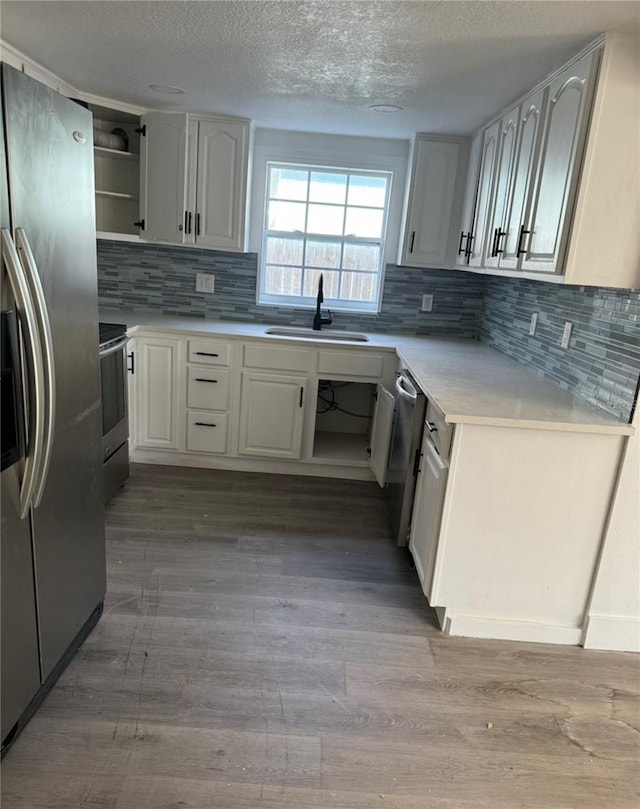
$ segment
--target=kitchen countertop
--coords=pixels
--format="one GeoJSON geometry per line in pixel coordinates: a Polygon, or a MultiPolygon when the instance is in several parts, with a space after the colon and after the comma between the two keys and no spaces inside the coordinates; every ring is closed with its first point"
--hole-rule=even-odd
{"type": "Polygon", "coordinates": [[[269,335],[265,331],[273,326],[253,322],[241,323],[165,315],[155,312],[104,309],[100,313],[100,321],[125,322],[132,336],[139,329],[146,328],[178,333],[190,332],[207,336],[219,336],[234,339],[255,339],[315,346],[325,348],[395,351],[403,364],[408,368],[425,393],[444,413],[447,422],[525,428],[626,435],[635,433],[631,425],[614,419],[506,357],[485,344],[470,339],[420,337],[405,335],[366,333],[368,342],[335,341],[312,338],[269,335]]]}

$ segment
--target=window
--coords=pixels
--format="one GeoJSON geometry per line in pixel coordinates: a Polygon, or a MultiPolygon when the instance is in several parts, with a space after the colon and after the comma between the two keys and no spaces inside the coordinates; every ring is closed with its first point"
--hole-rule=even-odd
{"type": "Polygon", "coordinates": [[[319,277],[323,275],[324,307],[376,313],[379,304],[385,249],[385,242],[392,172],[339,169],[267,161],[267,168],[263,238],[261,256],[259,302],[293,306],[315,306],[319,277]]]}

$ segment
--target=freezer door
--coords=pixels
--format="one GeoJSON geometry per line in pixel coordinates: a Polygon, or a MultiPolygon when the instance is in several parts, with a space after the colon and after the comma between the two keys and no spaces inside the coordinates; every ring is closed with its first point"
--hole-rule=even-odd
{"type": "Polygon", "coordinates": [[[92,116],[86,109],[3,64],[3,96],[8,159],[11,221],[14,232],[21,228],[28,239],[44,293],[50,323],[55,369],[55,416],[51,462],[42,501],[32,514],[36,594],[40,635],[42,675],[45,679],[105,594],[105,577],[101,422],[93,158],[92,116]]]}

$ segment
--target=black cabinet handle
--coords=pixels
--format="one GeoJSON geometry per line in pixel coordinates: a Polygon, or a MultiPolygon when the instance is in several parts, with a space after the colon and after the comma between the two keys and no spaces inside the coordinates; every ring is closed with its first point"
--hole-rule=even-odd
{"type": "Polygon", "coordinates": [[[197,378],[195,378],[195,381],[209,383],[217,383],[218,381],[217,379],[197,378]]]}
{"type": "Polygon", "coordinates": [[[192,232],[192,212],[188,212],[188,224],[187,233],[191,234],[192,232]]]}
{"type": "Polygon", "coordinates": [[[463,248],[462,246],[465,235],[464,231],[461,231],[458,250],[457,255],[462,255],[463,253],[463,248]]]}
{"type": "Polygon", "coordinates": [[[215,428],[217,425],[215,423],[211,423],[196,421],[198,422],[194,422],[195,427],[196,426],[202,426],[206,427],[215,428]]]}
{"type": "Polygon", "coordinates": [[[188,232],[188,213],[185,209],[184,216],[184,233],[187,234],[188,232]]]}
{"type": "Polygon", "coordinates": [[[206,352],[200,351],[196,351],[195,354],[201,356],[219,357],[219,354],[217,353],[206,352]]]}
{"type": "Polygon", "coordinates": [[[525,229],[524,225],[522,225],[520,231],[517,249],[516,256],[518,257],[522,254],[526,253],[528,251],[522,247],[525,235],[531,234],[530,230],[525,229]]]}
{"type": "Polygon", "coordinates": [[[196,235],[199,236],[201,235],[201,216],[199,212],[196,215],[196,235]]]}
{"type": "Polygon", "coordinates": [[[128,353],[127,356],[130,360],[130,365],[127,365],[127,371],[134,375],[135,371],[135,358],[133,350],[132,352],[128,353]]]}
{"type": "Polygon", "coordinates": [[[468,264],[470,259],[472,251],[472,244],[475,238],[472,232],[467,233],[466,241],[465,256],[468,264]]]}
{"type": "Polygon", "coordinates": [[[413,468],[413,477],[417,477],[417,476],[420,471],[420,463],[422,456],[420,449],[417,449],[415,454],[413,468]]]}
{"type": "Polygon", "coordinates": [[[415,229],[412,233],[409,252],[412,253],[413,253],[415,238],[416,232],[415,229]]]}
{"type": "Polygon", "coordinates": [[[495,253],[496,257],[497,256],[505,251],[499,247],[500,239],[507,235],[507,231],[502,231],[499,227],[496,234],[495,253]]]}
{"type": "Polygon", "coordinates": [[[304,389],[303,387],[300,388],[299,403],[299,407],[303,407],[303,403],[304,389]]]}
{"type": "Polygon", "coordinates": [[[425,425],[430,433],[433,433],[438,431],[436,426],[434,422],[425,421],[425,425]]]}
{"type": "Polygon", "coordinates": [[[495,228],[494,231],[491,250],[490,253],[490,257],[494,257],[497,255],[496,252],[496,245],[498,236],[499,228],[495,228]]]}

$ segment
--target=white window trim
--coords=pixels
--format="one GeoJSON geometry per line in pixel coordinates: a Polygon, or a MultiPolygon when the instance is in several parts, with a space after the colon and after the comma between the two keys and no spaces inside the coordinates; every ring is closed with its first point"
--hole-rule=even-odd
{"type": "MultiPolygon", "coordinates": [[[[249,245],[250,251],[258,253],[258,267],[262,267],[263,232],[268,162],[296,163],[314,166],[330,166],[337,169],[392,172],[392,178],[377,312],[381,307],[386,264],[395,262],[399,241],[410,145],[409,141],[280,131],[280,130],[257,129],[255,135],[253,155],[251,207],[249,245]]],[[[256,285],[256,301],[259,305],[307,309],[313,309],[316,302],[310,303],[297,299],[289,303],[260,303],[259,280],[256,285]]],[[[340,304],[339,311],[372,314],[377,311],[369,306],[365,309],[356,302],[340,304]]]]}

